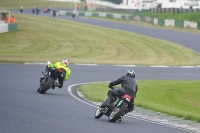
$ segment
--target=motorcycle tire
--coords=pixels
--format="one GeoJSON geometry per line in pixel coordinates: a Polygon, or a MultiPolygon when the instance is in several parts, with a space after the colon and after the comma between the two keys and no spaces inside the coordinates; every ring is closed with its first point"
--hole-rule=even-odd
{"type": "Polygon", "coordinates": [[[120,107],[115,107],[111,113],[110,114],[108,120],[109,118],[109,122],[116,122],[114,121],[118,120],[119,117],[124,115],[125,112],[127,108],[128,104],[125,102],[124,101],[120,107]]]}
{"type": "Polygon", "coordinates": [[[99,106],[95,112],[94,116],[97,120],[98,119],[103,116],[103,114],[100,110],[100,108],[99,106]]]}
{"type": "Polygon", "coordinates": [[[40,88],[39,92],[42,94],[44,94],[51,86],[54,82],[54,79],[50,78],[49,78],[47,82],[42,86],[40,88]]]}
{"type": "Polygon", "coordinates": [[[37,92],[40,92],[41,86],[39,86],[37,90],[37,92]]]}

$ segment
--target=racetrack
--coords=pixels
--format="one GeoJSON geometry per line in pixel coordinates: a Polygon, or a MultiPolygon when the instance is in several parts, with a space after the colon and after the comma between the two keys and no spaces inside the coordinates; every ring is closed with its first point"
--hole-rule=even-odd
{"type": "MultiPolygon", "coordinates": [[[[98,133],[107,132],[111,133],[120,132],[149,133],[183,133],[198,132],[194,130],[188,130],[185,128],[179,128],[166,125],[129,117],[124,117],[122,122],[111,123],[107,121],[107,117],[103,117],[98,120],[93,117],[96,107],[94,107],[79,101],[70,95],[67,87],[74,84],[93,82],[111,81],[124,74],[127,69],[132,68],[135,70],[137,80],[152,80],[156,79],[163,80],[177,79],[190,80],[200,80],[199,70],[200,72],[200,67],[140,67],[108,66],[104,65],[98,66],[81,65],[69,64],[72,71],[70,79],[64,84],[64,88],[61,89],[49,90],[43,95],[36,92],[41,74],[40,72],[44,70],[45,65],[33,64],[0,64],[1,75],[0,80],[1,89],[0,98],[0,132],[5,133],[37,133],[56,133],[54,132],[63,133],[98,133]]],[[[152,35],[159,36],[155,34],[162,31],[163,37],[167,36],[170,42],[170,36],[164,34],[165,32],[179,37],[187,34],[187,40],[194,42],[199,42],[199,35],[190,33],[182,33],[174,31],[156,29],[152,28],[147,28],[149,30],[158,31],[156,32],[151,32],[152,35]]],[[[88,22],[92,23],[94,20],[98,25],[98,20],[75,17],[76,21],[88,22]]],[[[133,29],[137,31],[142,31],[146,28],[138,26],[129,25],[129,29],[133,29]]],[[[188,45],[189,48],[199,52],[198,48],[198,43],[195,45],[188,45]]],[[[100,20],[101,24],[109,25],[114,23],[100,20]]],[[[183,38],[176,40],[183,40],[178,44],[187,46],[183,38]]],[[[72,86],[72,93],[77,96],[76,92],[72,86]]],[[[64,17],[68,19],[73,19],[70,17],[64,17]]],[[[120,23],[125,27],[128,26],[120,23]]]]}

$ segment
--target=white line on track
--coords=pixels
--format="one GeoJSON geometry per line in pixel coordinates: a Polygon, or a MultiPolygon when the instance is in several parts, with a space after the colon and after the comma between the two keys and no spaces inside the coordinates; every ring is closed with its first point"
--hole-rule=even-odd
{"type": "MultiPolygon", "coordinates": [[[[157,124],[166,126],[171,127],[178,129],[184,130],[185,131],[189,131],[193,133],[200,133],[200,131],[197,131],[196,128],[192,129],[193,128],[188,129],[187,126],[188,125],[176,126],[176,124],[172,125],[165,123],[167,122],[162,120],[158,121],[154,121],[150,119],[143,118],[139,116],[135,116],[128,114],[125,116],[132,118],[141,120],[157,124]]],[[[95,105],[84,101],[81,99],[75,96],[72,92],[72,87],[78,86],[86,84],[99,83],[101,82],[91,82],[89,83],[84,83],[74,84],[69,86],[68,89],[69,94],[74,98],[79,101],[86,104],[97,108],[98,106],[95,105]]]]}

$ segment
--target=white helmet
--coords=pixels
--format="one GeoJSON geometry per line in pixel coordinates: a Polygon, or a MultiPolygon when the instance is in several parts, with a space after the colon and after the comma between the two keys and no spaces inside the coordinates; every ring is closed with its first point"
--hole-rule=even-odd
{"type": "Polygon", "coordinates": [[[128,75],[134,78],[135,78],[135,72],[131,69],[130,69],[126,71],[126,75],[128,75]]]}
{"type": "Polygon", "coordinates": [[[62,63],[66,65],[67,67],[69,64],[69,59],[68,58],[64,58],[62,61],[62,63]]]}

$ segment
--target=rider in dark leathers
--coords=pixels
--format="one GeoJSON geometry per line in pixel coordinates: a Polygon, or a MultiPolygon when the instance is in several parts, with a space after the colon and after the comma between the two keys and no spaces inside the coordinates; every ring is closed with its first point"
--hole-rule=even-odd
{"type": "Polygon", "coordinates": [[[135,73],[132,69],[126,71],[126,75],[121,77],[118,79],[114,81],[110,82],[109,87],[113,90],[109,90],[108,92],[108,96],[106,104],[106,106],[110,106],[111,102],[110,98],[113,96],[123,96],[124,94],[128,94],[132,97],[132,101],[130,102],[128,106],[128,110],[126,110],[125,114],[134,110],[134,99],[136,96],[136,94],[138,90],[138,86],[135,79],[135,73]],[[121,88],[117,89],[113,89],[113,87],[114,86],[119,84],[121,84],[121,88]]]}

